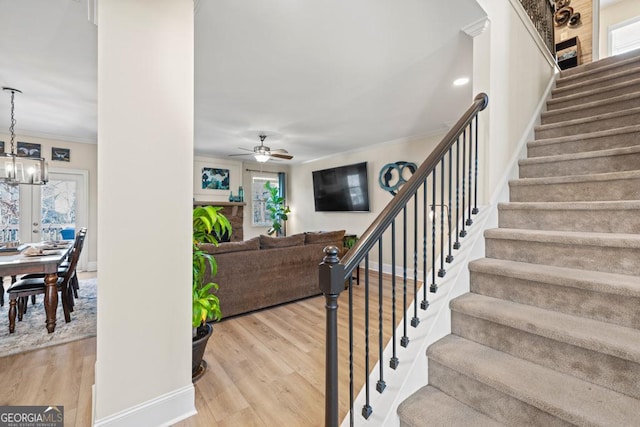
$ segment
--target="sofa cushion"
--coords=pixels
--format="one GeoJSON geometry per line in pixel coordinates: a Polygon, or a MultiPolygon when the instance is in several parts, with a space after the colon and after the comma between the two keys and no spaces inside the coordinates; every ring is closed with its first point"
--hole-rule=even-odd
{"type": "Polygon", "coordinates": [[[253,250],[258,250],[260,247],[260,240],[256,237],[245,241],[235,242],[228,242],[220,243],[217,247],[213,244],[207,243],[201,244],[200,248],[210,254],[219,254],[223,253],[244,251],[253,250]]]}
{"type": "Polygon", "coordinates": [[[299,246],[304,244],[305,238],[303,233],[293,235],[284,237],[272,237],[264,235],[259,235],[260,244],[260,248],[264,249],[273,248],[281,248],[295,246],[299,246]]]}
{"type": "Polygon", "coordinates": [[[335,242],[342,241],[346,230],[337,230],[339,231],[317,232],[311,232],[305,233],[305,244],[310,244],[331,243],[335,242]]]}

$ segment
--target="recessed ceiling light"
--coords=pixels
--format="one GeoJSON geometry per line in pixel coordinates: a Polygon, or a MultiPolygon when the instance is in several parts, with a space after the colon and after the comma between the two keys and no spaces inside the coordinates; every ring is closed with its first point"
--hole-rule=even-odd
{"type": "Polygon", "coordinates": [[[467,77],[464,77],[454,80],[453,85],[456,86],[462,86],[467,84],[471,80],[467,77]]]}

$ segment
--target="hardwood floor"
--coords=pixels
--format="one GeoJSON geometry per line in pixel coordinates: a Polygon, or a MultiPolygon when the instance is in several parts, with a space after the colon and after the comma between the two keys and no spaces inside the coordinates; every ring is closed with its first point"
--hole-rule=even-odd
{"type": "MultiPolygon", "coordinates": [[[[225,320],[215,326],[204,357],[210,367],[204,377],[196,383],[196,406],[198,414],[177,424],[178,427],[201,426],[324,426],[324,338],[325,330],[324,298],[320,296],[225,320]]],[[[93,338],[0,359],[0,405],[36,405],[60,404],[65,406],[65,426],[89,426],[91,419],[91,387],[94,381],[95,347],[97,341],[93,338]],[[51,368],[52,375],[43,375],[46,368],[51,368]]],[[[339,299],[340,391],[340,412],[342,417],[348,412],[348,316],[347,291],[339,299]]],[[[378,349],[378,278],[373,273],[370,277],[370,369],[374,366],[378,349]]],[[[364,338],[360,337],[355,345],[354,358],[354,392],[358,393],[365,381],[364,338]]],[[[391,287],[389,277],[383,279],[383,335],[385,344],[391,335],[391,287]]],[[[354,285],[354,325],[364,325],[364,278],[361,276],[361,286],[354,285]]],[[[400,288],[397,292],[398,321],[401,317],[402,293],[400,288]]]]}

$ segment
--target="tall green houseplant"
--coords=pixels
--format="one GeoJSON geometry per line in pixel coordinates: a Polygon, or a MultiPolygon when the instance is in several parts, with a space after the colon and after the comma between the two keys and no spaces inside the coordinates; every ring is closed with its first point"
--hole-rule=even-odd
{"type": "Polygon", "coordinates": [[[268,180],[265,184],[265,188],[269,193],[269,197],[266,202],[266,207],[269,212],[272,225],[267,232],[268,235],[276,234],[280,236],[283,224],[288,218],[288,214],[290,213],[290,209],[284,205],[284,198],[279,195],[279,188],[272,186],[268,180]]]}
{"type": "Polygon", "coordinates": [[[229,221],[220,211],[222,207],[203,206],[195,208],[193,212],[193,272],[192,276],[193,308],[192,324],[195,338],[198,329],[203,327],[208,320],[219,320],[222,316],[218,297],[210,289],[218,290],[218,285],[212,282],[204,283],[204,277],[208,265],[214,278],[217,273],[217,264],[213,256],[200,249],[199,244],[204,243],[211,243],[217,246],[222,236],[231,234],[232,230],[229,221]]]}

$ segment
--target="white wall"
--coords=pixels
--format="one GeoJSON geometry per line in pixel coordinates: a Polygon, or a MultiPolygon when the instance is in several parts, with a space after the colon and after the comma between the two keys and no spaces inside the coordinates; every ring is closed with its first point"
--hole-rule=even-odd
{"type": "Polygon", "coordinates": [[[99,2],[98,51],[98,196],[99,270],[97,340],[94,398],[94,417],[96,426],[168,425],[194,413],[194,390],[191,380],[192,329],[191,324],[191,223],[193,179],[194,30],[193,3],[185,0],[111,0],[99,2]]]}
{"type": "Polygon", "coordinates": [[[608,28],[613,25],[620,23],[632,18],[640,16],[640,0],[620,0],[605,7],[602,7],[600,11],[599,47],[600,58],[604,58],[608,56],[608,28]]]}
{"type": "MultiPolygon", "coordinates": [[[[41,144],[43,157],[47,159],[49,170],[64,169],[86,170],[88,173],[89,184],[88,191],[88,205],[89,209],[88,216],[88,233],[85,246],[88,256],[88,269],[95,270],[97,263],[97,145],[93,144],[72,142],[36,137],[22,137],[18,134],[16,141],[27,142],[41,144]],[[70,162],[51,161],[51,147],[66,148],[71,150],[70,162]]],[[[0,134],[0,140],[5,141],[5,149],[8,153],[10,149],[10,137],[5,134],[0,134]]]]}
{"type": "Polygon", "coordinates": [[[474,93],[485,92],[489,97],[489,107],[480,117],[482,157],[484,189],[481,193],[484,205],[501,183],[501,179],[540,101],[556,71],[550,54],[543,44],[518,0],[499,2],[491,0],[477,0],[487,13],[489,20],[488,28],[474,39],[474,93]]]}

